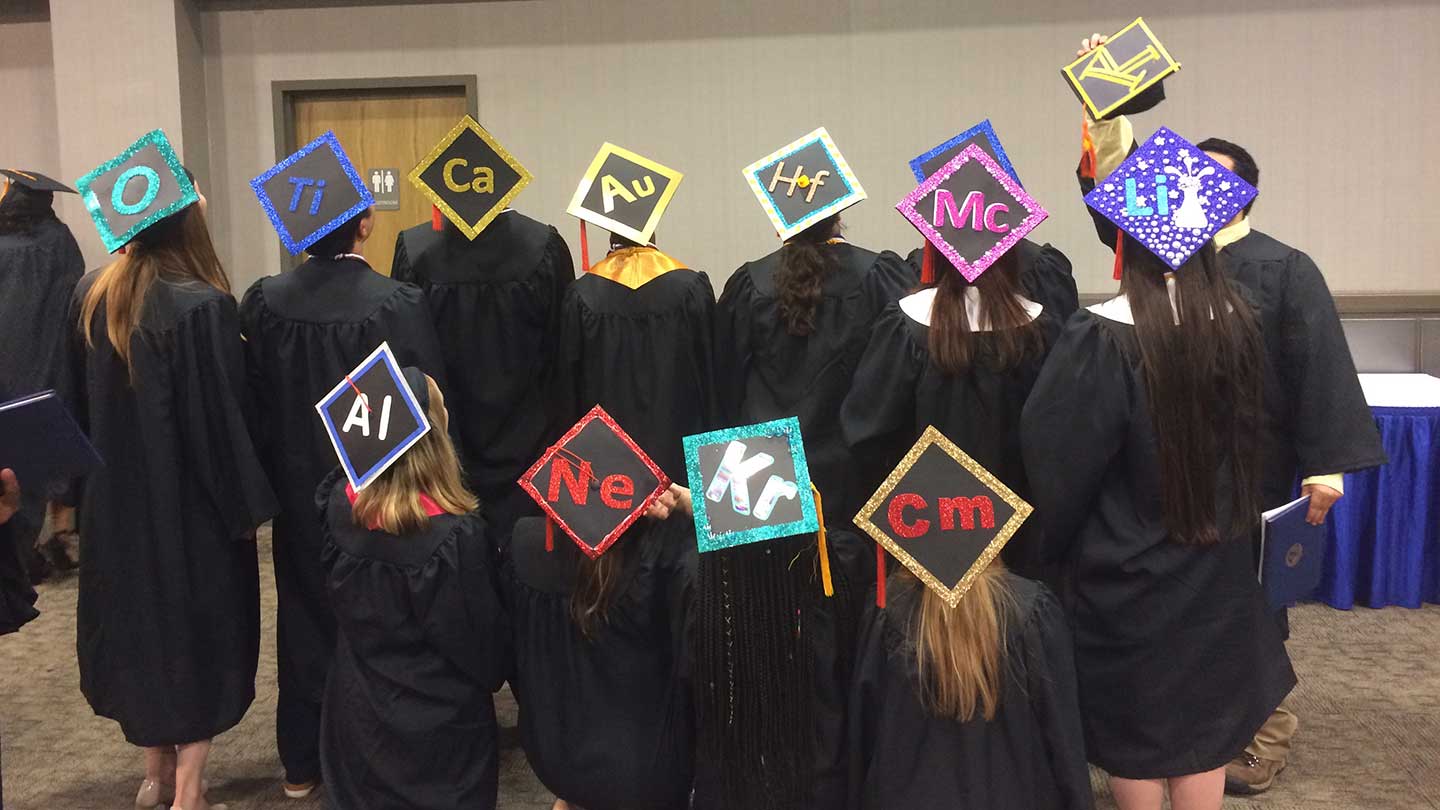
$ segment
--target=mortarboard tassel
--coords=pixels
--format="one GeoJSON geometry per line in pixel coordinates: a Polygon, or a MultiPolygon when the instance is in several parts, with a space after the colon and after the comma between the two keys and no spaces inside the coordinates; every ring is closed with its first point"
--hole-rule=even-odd
{"type": "Polygon", "coordinates": [[[935,283],[935,249],[933,244],[927,239],[924,245],[922,257],[921,282],[922,285],[927,285],[935,283]]]}
{"type": "Polygon", "coordinates": [[[1088,117],[1082,117],[1082,153],[1079,166],[1079,174],[1082,179],[1095,180],[1097,159],[1094,143],[1090,133],[1088,117]]]}
{"type": "Polygon", "coordinates": [[[585,220],[581,220],[580,225],[580,239],[582,266],[582,272],[588,272],[590,268],[588,249],[588,237],[585,220]]]}
{"type": "Polygon", "coordinates": [[[815,502],[815,507],[818,519],[818,528],[817,532],[818,550],[823,588],[826,597],[833,597],[834,591],[829,558],[826,528],[824,522],[822,502],[820,493],[812,482],[811,487],[815,502]]]}
{"type": "Polygon", "coordinates": [[[120,246],[115,252],[119,255],[123,255],[127,254],[128,250],[128,246],[120,246]]]}
{"type": "Polygon", "coordinates": [[[442,213],[438,206],[432,205],[432,230],[438,232],[443,230],[443,224],[442,213]]]}
{"type": "Polygon", "coordinates": [[[876,604],[878,608],[884,609],[886,605],[886,553],[883,545],[876,543],[876,570],[877,574],[876,587],[876,604]]]}
{"type": "Polygon", "coordinates": [[[1116,232],[1115,256],[1113,274],[1113,278],[1118,281],[1122,279],[1123,257],[1124,247],[1124,231],[1117,227],[1116,232]]]}
{"type": "Polygon", "coordinates": [[[545,527],[545,548],[547,553],[554,552],[554,524],[552,518],[547,515],[545,527]]]}

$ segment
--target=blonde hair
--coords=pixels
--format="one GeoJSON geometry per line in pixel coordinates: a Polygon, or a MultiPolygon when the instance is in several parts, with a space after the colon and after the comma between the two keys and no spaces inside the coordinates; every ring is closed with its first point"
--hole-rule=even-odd
{"type": "Polygon", "coordinates": [[[144,304],[151,285],[158,280],[175,282],[199,281],[227,294],[231,292],[229,280],[215,250],[200,206],[192,205],[164,219],[142,232],[126,246],[127,252],[102,270],[84,296],[77,326],[84,335],[88,347],[94,348],[94,318],[103,301],[106,318],[106,334],[116,353],[132,372],[130,349],[131,339],[142,318],[144,304]]]}
{"type": "Polygon", "coordinates": [[[998,559],[977,577],[970,589],[954,608],[950,608],[935,592],[915,581],[922,594],[910,628],[919,679],[921,703],[934,715],[966,723],[980,713],[987,722],[994,718],[1000,699],[1004,676],[1006,623],[1013,609],[1014,596],[1005,577],[1006,569],[998,559]]]}
{"type": "Polygon", "coordinates": [[[374,528],[391,534],[402,535],[428,528],[429,518],[419,496],[426,495],[445,513],[455,515],[464,514],[478,508],[478,499],[465,486],[458,458],[447,431],[448,419],[441,394],[434,380],[427,376],[431,430],[368,486],[357,494],[351,511],[356,525],[374,528]]]}

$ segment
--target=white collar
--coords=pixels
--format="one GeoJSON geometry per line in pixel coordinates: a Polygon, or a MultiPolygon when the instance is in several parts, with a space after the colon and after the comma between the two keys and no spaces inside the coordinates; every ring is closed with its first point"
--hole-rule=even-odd
{"type": "MultiPolygon", "coordinates": [[[[899,300],[899,304],[903,312],[914,321],[926,326],[930,325],[933,306],[936,295],[936,288],[932,287],[916,292],[899,300]]],[[[980,307],[980,291],[972,286],[965,289],[965,297],[967,321],[971,326],[971,331],[992,331],[989,321],[984,319],[980,307]]],[[[1028,323],[1038,318],[1043,311],[1043,305],[1016,294],[1028,317],[1028,323]]]]}
{"type": "MultiPolygon", "coordinates": [[[[1135,322],[1130,302],[1127,296],[1123,294],[1106,301],[1087,307],[1087,311],[1113,321],[1133,326],[1135,322]]],[[[1178,313],[1176,284],[1173,275],[1167,273],[1166,278],[1167,291],[1169,295],[1174,324],[1179,325],[1180,321],[1178,313]]]]}

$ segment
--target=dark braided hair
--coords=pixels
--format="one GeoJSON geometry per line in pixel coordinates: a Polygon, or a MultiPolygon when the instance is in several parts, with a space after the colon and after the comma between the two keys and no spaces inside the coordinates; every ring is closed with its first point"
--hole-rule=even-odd
{"type": "Polygon", "coordinates": [[[815,311],[821,302],[823,281],[837,268],[834,259],[823,248],[828,240],[838,235],[840,219],[837,213],[804,230],[786,242],[780,251],[780,267],[774,279],[779,300],[779,311],[788,333],[795,336],[807,336],[813,331],[815,311]]]}

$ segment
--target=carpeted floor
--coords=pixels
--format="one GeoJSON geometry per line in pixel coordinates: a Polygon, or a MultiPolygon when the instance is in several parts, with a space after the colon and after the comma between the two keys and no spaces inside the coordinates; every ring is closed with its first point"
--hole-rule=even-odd
{"type": "MultiPolygon", "coordinates": [[[[1293,701],[1302,725],[1290,767],[1272,792],[1252,800],[1227,799],[1226,810],[1440,810],[1440,657],[1434,653],[1440,634],[1440,608],[1339,611],[1308,605],[1294,612],[1291,651],[1301,682],[1293,701]]],[[[97,810],[130,807],[142,771],[139,752],[125,744],[115,724],[94,716],[79,692],[74,652],[75,579],[45,585],[41,595],[42,617],[17,634],[0,638],[0,728],[3,735],[4,793],[8,810],[97,810]]],[[[217,740],[211,768],[211,800],[227,802],[232,809],[319,808],[318,797],[296,803],[282,798],[273,735],[275,688],[273,645],[274,590],[264,591],[265,636],[257,688],[259,697],[242,724],[217,740]]],[[[503,752],[499,805],[506,810],[545,810],[552,802],[516,749],[503,752]]],[[[500,697],[502,724],[514,725],[514,705],[507,692],[500,697]]],[[[269,579],[269,552],[262,547],[264,581],[269,579]]],[[[1113,806],[1102,796],[1101,808],[1113,806]]]]}

